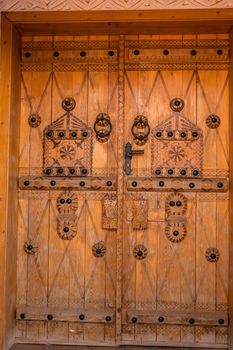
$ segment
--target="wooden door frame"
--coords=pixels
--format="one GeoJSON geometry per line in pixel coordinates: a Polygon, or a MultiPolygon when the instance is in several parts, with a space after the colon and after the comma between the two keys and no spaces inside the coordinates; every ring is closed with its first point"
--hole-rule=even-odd
{"type": "MultiPolygon", "coordinates": [[[[44,12],[10,12],[2,13],[1,26],[1,80],[0,89],[1,93],[0,116],[0,158],[1,162],[0,171],[0,314],[0,349],[7,350],[14,344],[14,328],[16,298],[17,234],[17,176],[19,149],[20,101],[20,35],[42,35],[113,34],[169,34],[230,33],[231,52],[233,52],[233,9],[186,10],[100,11],[44,12]]],[[[233,141],[230,145],[230,269],[229,279],[230,287],[229,294],[230,298],[229,305],[230,320],[233,320],[233,141]]],[[[230,140],[233,140],[233,55],[231,55],[230,72],[230,140]]],[[[230,322],[230,339],[229,349],[233,349],[233,322],[230,322]]]]}

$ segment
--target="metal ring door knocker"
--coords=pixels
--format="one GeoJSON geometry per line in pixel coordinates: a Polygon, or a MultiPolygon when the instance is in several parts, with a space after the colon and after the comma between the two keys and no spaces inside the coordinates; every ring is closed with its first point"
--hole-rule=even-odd
{"type": "Polygon", "coordinates": [[[147,142],[150,131],[150,128],[147,117],[143,116],[144,115],[139,115],[135,117],[134,122],[131,129],[132,134],[134,138],[134,142],[139,146],[141,146],[145,144],[147,142]]]}
{"type": "Polygon", "coordinates": [[[94,124],[94,130],[96,134],[96,138],[99,142],[103,143],[107,142],[110,136],[112,130],[112,126],[109,115],[105,113],[101,113],[97,115],[96,120],[94,124]]]}

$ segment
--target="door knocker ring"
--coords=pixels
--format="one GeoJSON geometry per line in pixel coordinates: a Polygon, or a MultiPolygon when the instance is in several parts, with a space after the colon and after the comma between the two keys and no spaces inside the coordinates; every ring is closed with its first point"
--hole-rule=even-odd
{"type": "Polygon", "coordinates": [[[94,130],[96,134],[96,138],[99,142],[103,143],[107,142],[110,136],[112,129],[112,125],[110,119],[110,117],[105,113],[101,113],[97,115],[96,120],[94,124],[94,130]]]}
{"type": "Polygon", "coordinates": [[[134,137],[134,141],[138,146],[142,146],[143,145],[147,142],[149,134],[150,134],[150,128],[147,117],[146,117],[142,115],[137,115],[134,120],[134,122],[131,129],[132,134],[134,137]]]}

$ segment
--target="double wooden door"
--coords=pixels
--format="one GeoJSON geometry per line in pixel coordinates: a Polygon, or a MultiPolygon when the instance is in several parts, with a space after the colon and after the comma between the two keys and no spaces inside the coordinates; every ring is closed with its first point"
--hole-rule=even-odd
{"type": "Polygon", "coordinates": [[[111,345],[117,344],[173,346],[205,346],[211,348],[227,348],[228,338],[228,88],[228,37],[223,35],[194,36],[176,36],[26,37],[22,43],[22,91],[19,171],[18,228],[18,277],[16,323],[16,338],[18,342],[64,344],[111,345]]]}

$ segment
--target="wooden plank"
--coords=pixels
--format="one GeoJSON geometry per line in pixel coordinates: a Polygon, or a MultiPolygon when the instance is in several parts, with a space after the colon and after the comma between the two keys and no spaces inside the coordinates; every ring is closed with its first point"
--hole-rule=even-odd
{"type": "Polygon", "coordinates": [[[17,210],[17,191],[16,182],[18,172],[19,136],[19,124],[20,108],[19,104],[20,98],[20,65],[18,53],[19,51],[19,36],[13,25],[7,20],[5,16],[2,16],[1,29],[1,70],[0,93],[1,97],[0,116],[0,129],[2,136],[0,141],[1,153],[0,158],[2,166],[0,172],[0,257],[0,283],[2,287],[0,294],[0,308],[2,316],[0,323],[0,348],[8,348],[14,343],[14,311],[16,300],[16,274],[17,264],[16,260],[17,242],[17,230],[16,226],[17,210]]]}
{"type": "Polygon", "coordinates": [[[188,192],[226,192],[228,189],[228,178],[203,178],[205,177],[199,178],[162,178],[164,177],[158,178],[150,178],[130,177],[127,181],[127,189],[130,191],[139,191],[144,192],[142,191],[161,192],[177,191],[188,192]]]}

